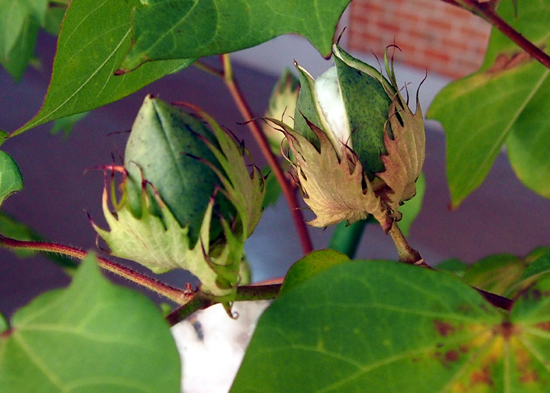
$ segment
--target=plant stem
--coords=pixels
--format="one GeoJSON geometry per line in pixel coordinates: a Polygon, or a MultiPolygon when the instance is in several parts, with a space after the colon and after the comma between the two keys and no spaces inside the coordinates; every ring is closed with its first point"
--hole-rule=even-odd
{"type": "Polygon", "coordinates": [[[550,57],[501,18],[495,10],[496,1],[482,2],[478,0],[443,0],[443,1],[463,8],[481,17],[494,26],[529,54],[546,67],[550,69],[550,57]]]}
{"type": "MultiPolygon", "coordinates": [[[[96,256],[99,266],[103,269],[136,283],[169,299],[178,304],[185,304],[188,300],[190,293],[189,291],[177,289],[119,264],[102,257],[96,256]]],[[[86,257],[87,252],[76,248],[54,243],[16,240],[0,235],[0,246],[8,248],[32,250],[45,252],[58,253],[81,260],[86,257]]]]}
{"type": "Polygon", "coordinates": [[[223,65],[223,79],[240,112],[258,144],[261,151],[271,168],[277,180],[281,186],[283,193],[288,203],[304,254],[310,253],[313,249],[311,239],[297,200],[296,194],[285,176],[283,171],[271,149],[267,140],[251,111],[248,104],[233,75],[230,59],[228,54],[223,54],[221,58],[223,65]]]}
{"type": "MultiPolygon", "coordinates": [[[[175,310],[166,317],[166,319],[172,327],[173,326],[184,320],[197,311],[205,309],[217,303],[219,303],[200,291],[196,291],[188,302],[175,310]]],[[[242,286],[238,287],[235,301],[247,301],[270,300],[276,298],[283,284],[269,284],[267,285],[256,285],[242,286]]]]}
{"type": "Polygon", "coordinates": [[[329,244],[329,248],[346,254],[349,258],[353,259],[355,255],[365,227],[372,220],[367,219],[365,220],[361,220],[350,225],[347,225],[346,222],[342,222],[337,225],[329,244]]]}
{"type": "Polygon", "coordinates": [[[394,221],[388,233],[392,238],[398,251],[399,261],[411,264],[420,265],[425,265],[427,266],[418,252],[410,246],[407,240],[401,231],[396,221],[394,221]]]}

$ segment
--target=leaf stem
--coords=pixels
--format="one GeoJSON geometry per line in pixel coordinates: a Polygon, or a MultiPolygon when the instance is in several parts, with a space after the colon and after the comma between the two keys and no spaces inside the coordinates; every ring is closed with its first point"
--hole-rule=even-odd
{"type": "MultiPolygon", "coordinates": [[[[97,256],[98,263],[101,268],[136,283],[173,301],[178,304],[185,304],[191,294],[189,290],[181,290],[170,286],[119,264],[102,257],[97,256]]],[[[22,249],[63,254],[81,260],[88,254],[81,249],[54,243],[16,240],[0,235],[0,246],[7,248],[22,249]]]]}
{"type": "Polygon", "coordinates": [[[550,57],[546,53],[531,42],[499,16],[495,9],[497,1],[480,2],[479,0],[442,0],[445,2],[458,6],[471,12],[481,17],[491,24],[537,60],[546,67],[550,69],[550,57]]]}
{"type": "Polygon", "coordinates": [[[422,266],[426,264],[420,255],[419,252],[412,248],[398,226],[397,222],[394,221],[388,233],[392,238],[394,242],[398,252],[399,261],[411,264],[420,265],[422,266]]]}
{"type": "MultiPolygon", "coordinates": [[[[198,290],[192,294],[189,301],[169,314],[166,319],[172,327],[173,326],[184,320],[197,311],[205,309],[219,302],[198,290]]],[[[268,284],[266,285],[251,285],[238,287],[235,301],[247,301],[270,300],[276,298],[283,284],[268,284]]]]}
{"type": "Polygon", "coordinates": [[[234,77],[230,59],[228,54],[222,54],[221,59],[223,66],[223,78],[224,82],[236,104],[239,111],[245,120],[262,153],[266,159],[282,189],[284,195],[288,203],[304,254],[310,253],[313,249],[312,244],[306,224],[297,201],[296,194],[285,176],[283,171],[271,149],[267,140],[251,111],[247,102],[234,77]]]}

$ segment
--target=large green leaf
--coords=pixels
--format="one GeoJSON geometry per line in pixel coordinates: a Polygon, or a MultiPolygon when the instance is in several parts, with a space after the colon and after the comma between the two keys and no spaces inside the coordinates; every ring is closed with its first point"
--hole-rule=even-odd
{"type": "Polygon", "coordinates": [[[329,57],[338,19],[350,0],[304,0],[300,1],[290,0],[203,0],[199,1],[187,0],[148,0],[145,7],[136,7],[134,12],[133,37],[134,43],[128,55],[121,66],[121,71],[131,71],[141,64],[151,60],[184,59],[231,52],[255,46],[282,34],[295,33],[306,37],[324,56],[329,57]]]}
{"type": "Polygon", "coordinates": [[[99,3],[94,0],[73,0],[68,8],[59,37],[56,57],[54,63],[52,78],[43,106],[35,117],[11,135],[16,135],[45,122],[90,110],[117,100],[130,94],[165,75],[191,64],[193,60],[178,60],[148,64],[130,75],[115,76],[114,73],[130,47],[131,11],[133,7],[139,4],[139,0],[124,1],[114,0],[107,0],[99,3]]]}
{"type": "Polygon", "coordinates": [[[0,151],[0,205],[12,194],[23,189],[23,182],[21,173],[16,163],[7,153],[0,151]]]}
{"type": "MultiPolygon", "coordinates": [[[[505,142],[511,163],[519,177],[527,186],[545,197],[550,197],[550,158],[546,152],[550,139],[550,121],[547,115],[547,109],[550,105],[550,71],[528,56],[498,30],[493,29],[486,57],[483,65],[477,73],[449,85],[439,93],[428,112],[428,117],[439,120],[445,129],[447,137],[447,170],[452,206],[456,207],[475,189],[482,183],[505,142]]],[[[499,15],[539,47],[548,47],[550,43],[549,27],[550,23],[550,0],[522,2],[517,19],[513,4],[509,1],[502,2],[499,8],[499,15]]]]}
{"type": "MultiPolygon", "coordinates": [[[[550,388],[550,372],[547,366],[550,361],[550,335],[547,330],[550,323],[549,299],[539,302],[535,298],[536,292],[529,292],[513,309],[511,319],[485,301],[475,290],[448,274],[385,261],[358,261],[339,265],[322,272],[279,297],[261,317],[231,392],[374,392],[379,393],[478,392],[545,392],[550,388]]],[[[547,279],[537,290],[540,298],[550,283],[547,279]]]]}
{"type": "Polygon", "coordinates": [[[78,271],[71,286],[66,289],[49,292],[39,297],[14,315],[9,330],[5,325],[0,336],[0,387],[2,392],[35,393],[52,393],[56,392],[89,393],[94,392],[111,393],[180,392],[180,370],[179,357],[168,326],[160,312],[151,301],[135,291],[113,285],[101,276],[93,256],[89,256],[78,271]]]}

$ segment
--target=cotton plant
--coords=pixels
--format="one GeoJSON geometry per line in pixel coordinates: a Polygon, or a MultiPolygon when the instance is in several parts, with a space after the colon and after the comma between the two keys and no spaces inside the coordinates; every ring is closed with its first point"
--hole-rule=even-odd
{"type": "Polygon", "coordinates": [[[416,194],[416,181],[420,175],[425,155],[425,137],[422,114],[418,101],[415,113],[410,110],[397,85],[393,65],[384,57],[388,79],[374,68],[354,58],[337,45],[333,45],[333,56],[336,64],[315,80],[304,68],[296,63],[301,85],[292,126],[277,119],[269,120],[281,129],[289,145],[288,160],[291,164],[293,176],[300,187],[304,200],[317,217],[308,224],[318,227],[324,227],[346,221],[349,225],[372,214],[387,233],[402,216],[398,207],[416,194]]]}
{"type": "Polygon", "coordinates": [[[244,242],[253,232],[261,215],[264,192],[264,179],[256,167],[246,165],[247,152],[230,133],[224,130],[207,114],[197,109],[196,114],[192,114],[147,95],[135,121],[126,147],[123,167],[114,167],[124,174],[120,186],[121,196],[117,198],[114,177],[110,180],[112,212],[109,206],[109,194],[107,184],[103,193],[103,211],[110,230],[104,230],[94,223],[94,228],[109,247],[112,255],[136,261],[158,274],[179,268],[189,271],[200,280],[200,290],[227,304],[233,301],[237,285],[247,284],[248,270],[244,256],[244,242]]]}

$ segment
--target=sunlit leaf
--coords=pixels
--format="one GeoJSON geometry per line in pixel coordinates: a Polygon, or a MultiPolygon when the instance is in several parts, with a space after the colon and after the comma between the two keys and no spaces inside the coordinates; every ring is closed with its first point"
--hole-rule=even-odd
{"type": "MultiPolygon", "coordinates": [[[[550,121],[546,113],[550,103],[550,71],[533,59],[497,30],[493,29],[486,57],[480,71],[468,77],[450,84],[439,93],[428,112],[428,116],[441,122],[447,134],[447,170],[452,206],[456,207],[475,189],[483,182],[502,146],[506,144],[511,164],[521,181],[528,187],[546,197],[550,197],[550,158],[546,152],[550,139],[550,121]]],[[[544,48],[549,46],[548,25],[550,18],[550,0],[523,3],[516,19],[512,1],[501,2],[498,11],[502,17],[536,45],[544,48]]]]}
{"type": "Polygon", "coordinates": [[[51,82],[43,106],[33,119],[11,134],[16,135],[45,122],[87,111],[120,99],[134,92],[165,75],[192,63],[192,60],[181,60],[155,63],[146,65],[130,75],[115,76],[114,72],[130,48],[131,11],[134,6],[140,4],[139,0],[124,1],[110,0],[99,2],[92,0],[73,0],[69,6],[59,37],[51,82]]]}
{"type": "Polygon", "coordinates": [[[39,297],[15,314],[9,327],[0,322],[0,385],[5,392],[31,393],[92,392],[112,393],[157,392],[175,393],[180,392],[180,371],[179,356],[168,326],[161,313],[151,301],[135,291],[113,285],[101,275],[93,256],[89,256],[78,271],[71,285],[66,289],[49,292],[39,297]]]}
{"type": "Polygon", "coordinates": [[[294,33],[304,36],[325,56],[329,56],[338,19],[351,0],[335,0],[331,1],[313,0],[255,0],[251,1],[235,0],[209,0],[203,1],[181,0],[172,1],[160,0],[149,0],[144,7],[136,7],[133,16],[133,45],[128,55],[121,66],[121,70],[128,72],[148,61],[157,60],[193,58],[236,51],[257,45],[283,34],[294,33]]]}
{"type": "Polygon", "coordinates": [[[328,249],[315,251],[307,255],[294,264],[288,271],[281,289],[280,294],[285,293],[316,275],[334,266],[350,261],[350,258],[346,255],[334,250],[328,249]]]}
{"type": "Polygon", "coordinates": [[[550,286],[548,280],[514,307],[510,318],[485,301],[476,291],[453,276],[402,264],[382,261],[355,261],[333,267],[300,284],[276,300],[261,317],[231,392],[378,392],[382,393],[471,392],[545,392],[550,387],[550,372],[546,366],[550,360],[550,336],[547,331],[550,324],[550,298],[541,299],[544,289],[550,286]]]}

